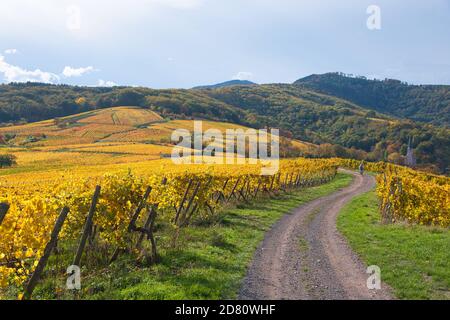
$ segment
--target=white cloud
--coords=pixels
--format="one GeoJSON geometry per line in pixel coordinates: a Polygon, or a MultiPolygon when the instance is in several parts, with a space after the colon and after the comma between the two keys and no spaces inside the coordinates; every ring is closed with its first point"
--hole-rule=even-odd
{"type": "Polygon", "coordinates": [[[4,56],[0,55],[0,73],[4,75],[4,80],[9,83],[10,82],[36,82],[51,83],[55,83],[59,81],[59,76],[53,73],[49,72],[42,71],[39,69],[34,70],[34,71],[21,68],[22,67],[12,65],[5,61],[4,56]]]}
{"type": "MultiPolygon", "coordinates": [[[[59,83],[62,77],[68,78],[75,77],[80,77],[86,74],[98,70],[91,66],[76,68],[66,66],[60,75],[51,72],[43,71],[39,69],[33,70],[28,70],[18,66],[10,64],[5,60],[5,56],[0,54],[0,74],[3,74],[3,80],[8,83],[13,82],[39,82],[52,84],[59,83]]],[[[117,84],[111,81],[98,80],[98,86],[116,86],[117,84]]]]}
{"type": "Polygon", "coordinates": [[[91,72],[95,70],[92,66],[77,68],[73,68],[69,66],[66,66],[63,71],[62,74],[66,77],[79,77],[83,75],[91,72]]]}
{"type": "Polygon", "coordinates": [[[18,50],[16,49],[7,49],[3,52],[6,54],[13,55],[13,54],[17,54],[18,52],[18,50]]]}
{"type": "Polygon", "coordinates": [[[233,80],[251,80],[253,77],[253,73],[249,72],[245,72],[241,71],[242,72],[238,72],[234,77],[233,75],[233,80]]]}
{"type": "Polygon", "coordinates": [[[97,86],[102,87],[113,87],[119,85],[112,81],[107,81],[100,79],[99,81],[98,79],[98,82],[97,86]]]}

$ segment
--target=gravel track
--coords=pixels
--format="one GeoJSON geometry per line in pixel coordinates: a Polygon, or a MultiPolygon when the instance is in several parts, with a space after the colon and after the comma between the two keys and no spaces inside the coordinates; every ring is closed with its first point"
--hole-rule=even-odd
{"type": "Polygon", "coordinates": [[[374,177],[343,170],[355,177],[351,185],[332,194],[315,200],[303,205],[281,218],[267,233],[262,243],[258,249],[241,287],[238,299],[247,300],[295,300],[392,299],[391,290],[383,282],[381,290],[368,290],[366,283],[369,276],[366,272],[367,268],[349,246],[347,242],[336,228],[336,219],[342,207],[354,197],[369,191],[375,186],[374,177]]]}

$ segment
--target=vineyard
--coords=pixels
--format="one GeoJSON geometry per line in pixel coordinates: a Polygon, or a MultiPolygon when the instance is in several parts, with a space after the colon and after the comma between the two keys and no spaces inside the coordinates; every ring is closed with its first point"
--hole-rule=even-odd
{"type": "MultiPolygon", "coordinates": [[[[380,201],[380,211],[385,222],[398,222],[405,221],[409,223],[416,223],[424,225],[434,225],[444,227],[450,227],[450,178],[443,176],[434,175],[421,172],[408,168],[380,162],[381,163],[366,163],[366,170],[379,173],[377,177],[377,191],[380,201]]],[[[341,166],[351,168],[357,170],[359,166],[360,162],[353,160],[335,159],[336,163],[341,166]]]]}
{"type": "Polygon", "coordinates": [[[146,266],[158,262],[158,245],[176,245],[179,232],[192,224],[207,223],[219,218],[221,208],[295,188],[301,188],[328,182],[335,176],[337,168],[335,160],[281,160],[279,173],[274,176],[260,176],[260,166],[211,166],[205,165],[186,167],[167,164],[164,168],[142,167],[137,172],[85,176],[77,175],[49,178],[25,184],[15,183],[11,181],[0,185],[0,260],[0,287],[5,288],[12,286],[19,288],[21,298],[29,299],[40,277],[44,275],[44,270],[52,254],[73,256],[73,265],[84,264],[89,270],[106,266],[115,261],[124,252],[133,255],[146,266]],[[169,230],[170,237],[156,240],[160,227],[169,230]],[[93,252],[100,253],[101,258],[89,259],[93,252]]]}
{"type": "MultiPolygon", "coordinates": [[[[16,288],[20,298],[29,299],[40,278],[45,278],[48,272],[64,274],[64,266],[47,266],[55,263],[51,257],[57,255],[69,264],[84,266],[87,272],[107,267],[124,253],[147,266],[159,262],[158,248],[162,246],[176,246],[180,230],[189,230],[189,226],[215,221],[220,218],[221,209],[258,198],[273,195],[290,189],[307,187],[327,182],[336,175],[337,166],[358,169],[360,162],[355,160],[341,159],[318,160],[297,159],[281,161],[280,172],[274,176],[260,176],[260,166],[250,165],[229,166],[215,165],[177,166],[167,160],[129,164],[121,169],[117,165],[94,168],[84,167],[67,172],[32,173],[26,181],[23,176],[5,176],[0,185],[0,286],[0,294],[11,287],[16,288]],[[163,229],[165,237],[159,236],[163,229]]],[[[407,168],[384,163],[365,163],[366,171],[377,172],[377,190],[380,201],[380,212],[385,223],[402,222],[448,227],[450,223],[450,178],[423,173],[407,168]]]]}
{"type": "MultiPolygon", "coordinates": [[[[217,223],[225,209],[265,197],[281,194],[288,190],[322,184],[331,180],[339,166],[357,170],[361,161],[345,159],[302,159],[281,160],[279,173],[274,176],[260,176],[261,165],[176,165],[165,157],[172,152],[171,133],[177,129],[193,130],[194,123],[190,120],[165,120],[156,113],[136,107],[114,107],[36,123],[0,128],[0,134],[9,140],[0,148],[0,152],[13,155],[17,160],[17,166],[0,171],[0,297],[20,297],[30,300],[35,287],[49,278],[64,277],[68,266],[73,265],[82,266],[83,276],[107,269],[120,258],[126,257],[145,267],[159,263],[160,253],[167,248],[178,248],[186,238],[182,236],[194,232],[192,227],[217,223]]],[[[382,162],[365,164],[365,170],[377,173],[377,191],[380,202],[380,213],[385,223],[403,222],[448,228],[450,224],[450,178],[429,174],[382,162]]],[[[218,128],[222,133],[227,129],[247,129],[235,124],[203,121],[203,129],[218,128]]],[[[292,148],[299,150],[311,147],[302,141],[289,140],[292,148]]]]}

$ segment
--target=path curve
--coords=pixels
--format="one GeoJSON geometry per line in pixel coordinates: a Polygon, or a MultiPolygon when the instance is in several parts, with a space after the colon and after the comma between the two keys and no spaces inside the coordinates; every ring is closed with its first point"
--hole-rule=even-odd
{"type": "Polygon", "coordinates": [[[367,268],[349,246],[346,240],[338,231],[336,227],[336,219],[342,207],[354,197],[369,191],[375,186],[375,179],[371,176],[366,175],[362,176],[352,171],[341,170],[354,176],[354,180],[351,185],[332,194],[315,200],[301,206],[291,213],[284,216],[268,231],[262,243],[258,249],[241,287],[238,299],[249,300],[305,300],[312,299],[316,300],[355,299],[392,299],[389,287],[382,283],[382,290],[369,290],[366,283],[369,276],[366,272],[367,268]]]}

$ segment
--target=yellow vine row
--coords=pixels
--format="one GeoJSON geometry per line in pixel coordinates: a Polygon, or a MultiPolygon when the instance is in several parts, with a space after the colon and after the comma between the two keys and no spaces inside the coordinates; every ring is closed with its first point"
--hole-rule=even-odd
{"type": "Polygon", "coordinates": [[[0,228],[0,288],[13,284],[19,286],[25,283],[33,272],[50,237],[50,233],[61,208],[66,206],[70,208],[70,212],[59,237],[61,241],[76,241],[80,236],[90,205],[95,185],[101,185],[101,194],[93,220],[99,229],[98,240],[112,248],[124,246],[124,236],[133,213],[147,187],[153,188],[146,205],[157,205],[160,212],[158,219],[164,219],[170,224],[174,215],[174,211],[180,204],[189,181],[200,183],[200,188],[194,200],[199,209],[197,215],[198,219],[205,219],[212,213],[204,207],[212,204],[214,194],[221,192],[227,197],[232,193],[234,185],[239,181],[246,182],[251,190],[270,186],[278,191],[287,180],[300,179],[305,185],[327,181],[336,175],[337,166],[333,160],[317,160],[295,159],[281,161],[279,174],[275,177],[259,175],[260,167],[252,165],[226,166],[216,166],[200,165],[187,167],[177,166],[170,166],[163,168],[145,168],[137,174],[132,172],[108,174],[93,179],[75,175],[20,184],[0,184],[0,202],[6,202],[11,206],[0,228]]]}
{"type": "MultiPolygon", "coordinates": [[[[405,221],[409,223],[415,223],[423,225],[434,225],[444,227],[450,227],[450,178],[426,173],[409,168],[382,162],[373,163],[365,162],[365,170],[380,173],[377,177],[377,193],[380,200],[380,211],[385,221],[392,222],[405,221]]],[[[334,159],[337,165],[350,168],[357,170],[361,161],[346,159],[334,159]]]]}

